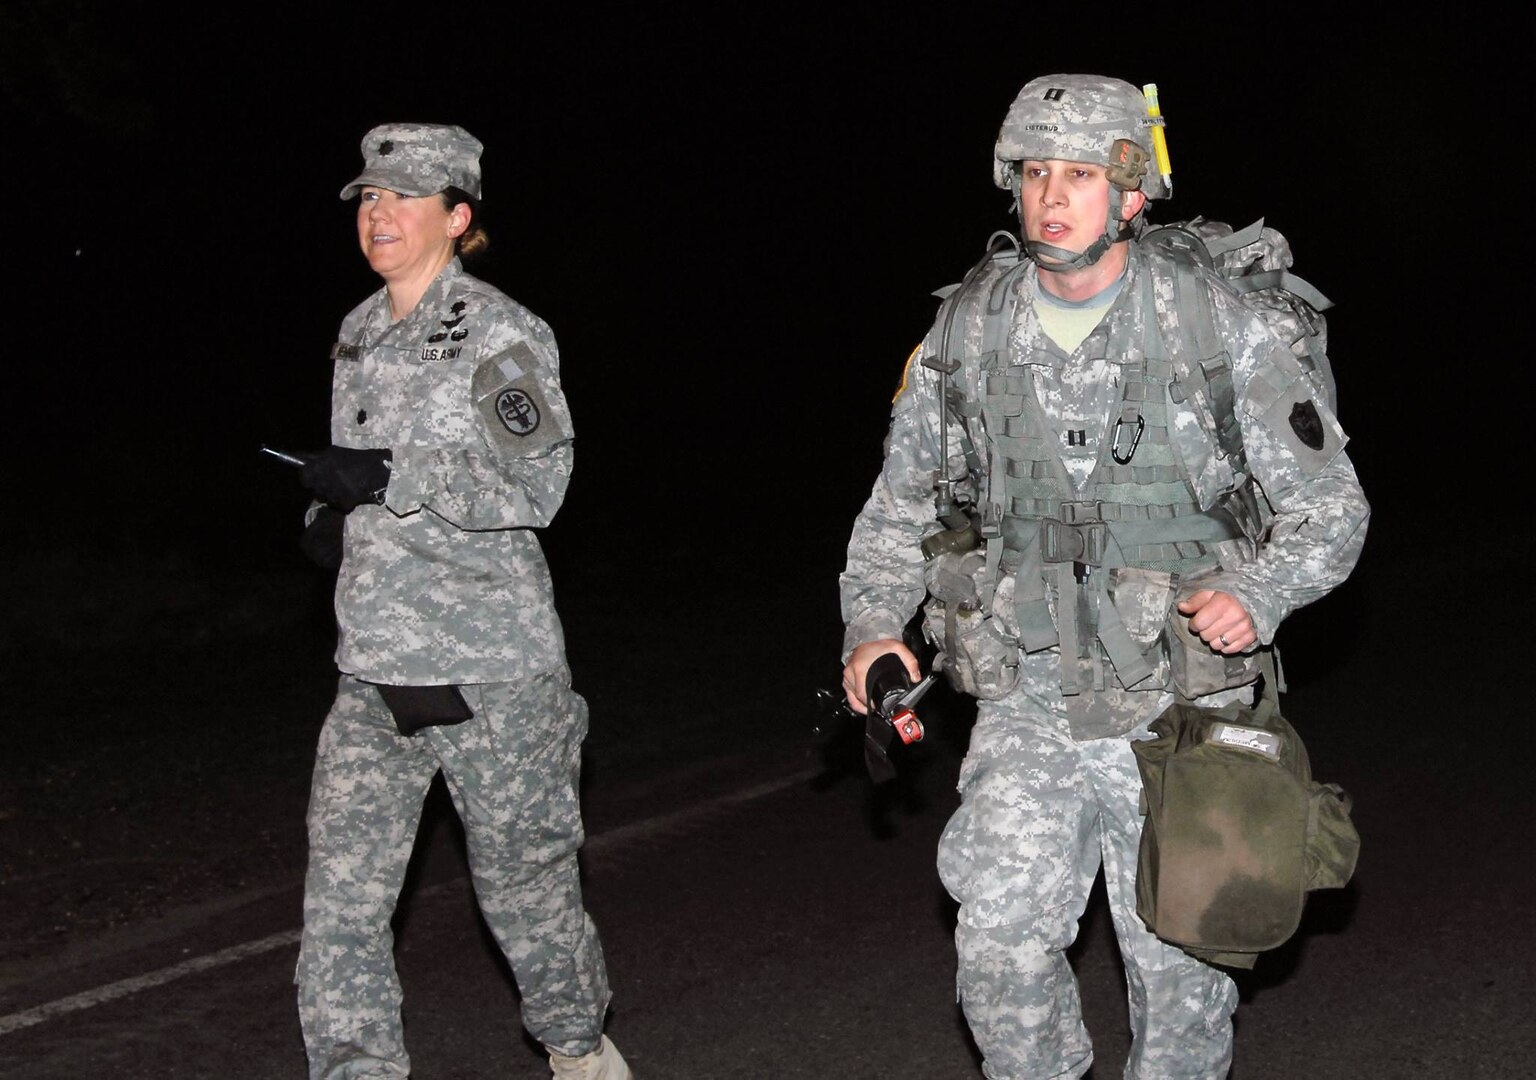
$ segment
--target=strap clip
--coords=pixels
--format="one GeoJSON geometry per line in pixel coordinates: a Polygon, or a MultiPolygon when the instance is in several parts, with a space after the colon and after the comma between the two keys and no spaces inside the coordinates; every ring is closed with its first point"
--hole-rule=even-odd
{"type": "Polygon", "coordinates": [[[1071,521],[1054,518],[1042,518],[1040,522],[1040,547],[1042,561],[1049,563],[1071,562],[1088,566],[1102,566],[1108,542],[1108,527],[1104,521],[1076,517],[1088,512],[1087,507],[1097,517],[1098,502],[1084,503],[1062,503],[1063,518],[1072,517],[1071,521]]]}
{"type": "Polygon", "coordinates": [[[1111,441],[1111,457],[1117,464],[1124,465],[1129,463],[1134,456],[1145,429],[1145,420],[1138,409],[1134,416],[1134,431],[1130,439],[1129,449],[1122,454],[1120,447],[1122,431],[1131,424],[1124,415],[1117,419],[1111,441]]]}

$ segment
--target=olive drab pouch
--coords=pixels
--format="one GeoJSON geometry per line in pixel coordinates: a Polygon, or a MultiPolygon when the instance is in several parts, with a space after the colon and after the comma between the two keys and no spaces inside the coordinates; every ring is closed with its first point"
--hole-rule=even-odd
{"type": "Polygon", "coordinates": [[[1003,573],[992,598],[991,612],[984,610],[976,583],[984,571],[985,557],[981,551],[943,553],[925,563],[924,574],[930,597],[924,609],[923,634],[939,650],[933,668],[944,673],[952,688],[981,700],[994,700],[1004,696],[1018,684],[1020,653],[1017,637],[996,614],[1013,612],[1014,574],[1003,573]]]}
{"type": "Polygon", "coordinates": [[[1283,945],[1298,929],[1307,890],[1345,886],[1354,871],[1360,840],[1349,816],[1351,801],[1338,786],[1312,781],[1306,747],[1274,703],[1272,665],[1266,665],[1266,687],[1256,707],[1201,708],[1182,700],[1151,724],[1155,738],[1132,743],[1143,783],[1144,824],[1137,869],[1137,914],[1153,934],[1205,962],[1250,969],[1260,953],[1283,945]]]}

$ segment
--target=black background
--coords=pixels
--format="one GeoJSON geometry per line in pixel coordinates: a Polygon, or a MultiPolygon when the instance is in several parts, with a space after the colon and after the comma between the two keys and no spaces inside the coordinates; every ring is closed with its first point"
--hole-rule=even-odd
{"type": "Polygon", "coordinates": [[[577,476],[558,530],[664,551],[708,536],[743,549],[771,534],[782,550],[837,551],[877,464],[888,399],[904,358],[933,315],[932,289],[958,277],[1007,218],[1007,200],[990,183],[991,140],[1019,84],[1049,70],[1096,70],[1160,84],[1177,193],[1154,217],[1167,221],[1200,213],[1240,225],[1261,215],[1292,239],[1300,271],[1338,303],[1329,321],[1343,417],[1384,540],[1421,525],[1420,491],[1478,501],[1504,487],[1500,458],[1517,430],[1486,411],[1511,350],[1496,339],[1523,235],[1503,116],[1515,75],[1497,66],[1498,26],[1447,48],[1440,27],[1318,24],[1304,42],[1295,23],[1139,17],[1067,31],[1021,5],[738,10],[670,5],[564,9],[560,16],[451,10],[243,11],[170,20],[132,9],[46,3],[6,8],[6,192],[12,249],[10,461],[14,551],[77,549],[87,579],[93,551],[187,551],[201,559],[286,559],[303,498],[290,474],[255,454],[258,443],[312,449],[327,439],[328,349],[341,315],[377,285],[356,251],[351,210],[335,193],[358,170],[361,134],[384,120],[458,122],[482,139],[492,254],[475,269],[553,324],[579,432],[577,476]]]}

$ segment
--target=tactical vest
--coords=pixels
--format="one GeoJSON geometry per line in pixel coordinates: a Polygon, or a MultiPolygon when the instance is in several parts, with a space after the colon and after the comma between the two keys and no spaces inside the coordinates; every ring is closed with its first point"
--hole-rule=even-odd
{"type": "MultiPolygon", "coordinates": [[[[1060,684],[1071,711],[1083,712],[1083,734],[1113,734],[1126,691],[1162,690],[1169,680],[1160,630],[1181,579],[1215,569],[1240,549],[1250,554],[1263,526],[1242,455],[1230,363],[1215,332],[1207,281],[1190,261],[1143,257],[1133,283],[1147,316],[1140,342],[1109,341],[1120,352],[1120,396],[1084,493],[1076,494],[1059,450],[1060,437],[1041,406],[1035,387],[1040,358],[1015,358],[1008,347],[1019,283],[1031,264],[1005,252],[977,279],[948,298],[961,343],[946,391],[948,413],[966,434],[961,443],[973,478],[984,556],[970,559],[975,595],[955,597],[961,590],[932,587],[949,637],[951,665],[959,661],[952,635],[967,606],[1027,653],[1060,646],[1060,684]],[[1202,509],[1188,462],[1201,448],[1227,459],[1232,483],[1229,490],[1202,509]],[[1165,340],[1155,291],[1177,297],[1180,329],[1165,340]],[[1177,431],[1171,421],[1178,406],[1198,394],[1207,406],[1188,405],[1201,430],[1177,431]]],[[[1010,688],[1004,671],[996,687],[961,686],[980,697],[1001,696],[1010,688]]],[[[932,357],[924,365],[943,370],[943,359],[932,357]]],[[[954,577],[953,565],[936,575],[954,577]]]]}

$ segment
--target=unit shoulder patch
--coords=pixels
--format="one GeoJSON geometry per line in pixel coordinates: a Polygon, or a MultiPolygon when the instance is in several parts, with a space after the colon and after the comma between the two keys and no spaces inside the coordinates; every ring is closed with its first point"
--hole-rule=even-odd
{"type": "Polygon", "coordinates": [[[1311,381],[1302,376],[1280,390],[1265,407],[1262,397],[1248,401],[1248,411],[1253,414],[1256,406],[1263,410],[1257,413],[1261,423],[1287,446],[1305,476],[1315,476],[1336,457],[1347,441],[1347,437],[1326,404],[1314,400],[1311,381]]]}
{"type": "Polygon", "coordinates": [[[1325,432],[1322,421],[1313,402],[1310,400],[1294,403],[1289,416],[1289,424],[1302,443],[1314,451],[1321,450],[1325,442],[1325,432]]]}
{"type": "Polygon", "coordinates": [[[527,342],[519,342],[478,365],[473,377],[472,396],[489,441],[497,448],[515,456],[535,454],[569,438],[551,406],[540,378],[542,363],[527,342]]]}

